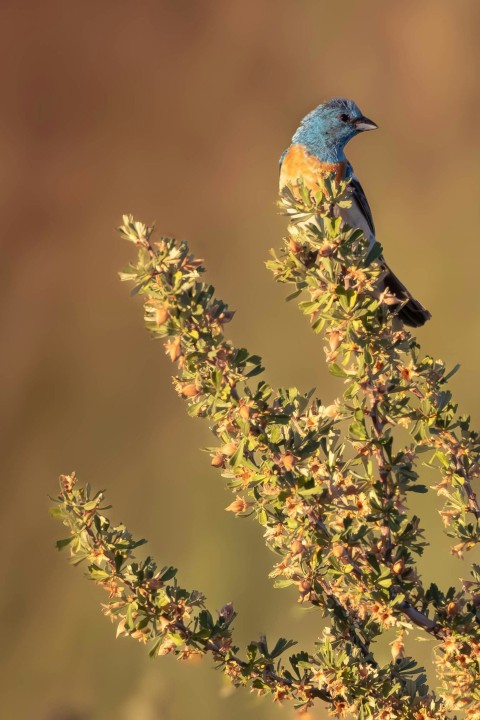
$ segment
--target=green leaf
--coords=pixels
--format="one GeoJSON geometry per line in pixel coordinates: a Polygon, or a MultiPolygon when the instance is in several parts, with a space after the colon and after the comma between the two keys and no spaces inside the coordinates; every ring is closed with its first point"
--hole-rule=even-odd
{"type": "Polygon", "coordinates": [[[288,640],[284,638],[279,638],[276,643],[272,651],[269,653],[269,657],[273,659],[279,656],[284,652],[294,646],[298,643],[296,641],[288,640]]]}
{"type": "Polygon", "coordinates": [[[337,364],[333,363],[335,364],[330,364],[328,368],[330,373],[335,376],[338,377],[347,378],[349,375],[346,371],[337,364]]]}
{"type": "Polygon", "coordinates": [[[178,570],[174,567],[170,566],[171,567],[164,568],[161,572],[159,579],[162,582],[166,582],[172,579],[176,576],[178,570]]]}
{"type": "Polygon", "coordinates": [[[74,540],[74,536],[70,536],[72,537],[61,539],[56,541],[56,546],[59,551],[60,551],[67,546],[74,540]]]}
{"type": "Polygon", "coordinates": [[[368,253],[363,263],[364,267],[367,267],[371,264],[382,255],[383,251],[382,245],[379,242],[375,241],[368,253]]]}
{"type": "Polygon", "coordinates": [[[285,588],[290,586],[295,583],[294,582],[293,580],[289,579],[280,579],[280,578],[274,580],[274,587],[277,588],[285,588]]]}

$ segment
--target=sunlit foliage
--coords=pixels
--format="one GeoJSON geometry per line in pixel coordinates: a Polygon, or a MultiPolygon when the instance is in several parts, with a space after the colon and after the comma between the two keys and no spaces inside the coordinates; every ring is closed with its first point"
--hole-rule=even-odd
{"type": "Polygon", "coordinates": [[[138,248],[138,258],[120,277],[134,283],[134,293],[144,297],[145,324],[154,336],[164,339],[166,353],[176,365],[175,387],[191,415],[208,419],[217,443],[209,449],[214,467],[219,469],[235,496],[227,510],[239,516],[252,516],[263,526],[266,544],[278,557],[271,574],[276,587],[297,586],[299,602],[315,607],[330,623],[313,647],[284,658],[294,643],[281,638],[274,644],[261,637],[242,651],[235,645],[231,628],[236,614],[230,603],[214,616],[206,608],[203,593],[182,589],[173,568],[158,569],[153,559],[135,560],[134,550],[145,541],[135,541],[123,525],[113,526],[102,510],[103,494],[78,485],[74,474],[61,477],[61,492],[53,512],[71,531],[58,547],[69,546],[73,563],[87,561],[89,575],[109,593],[103,612],[117,623],[117,632],[149,644],[151,656],[173,653],[182,660],[209,654],[236,686],[247,686],[260,693],[271,693],[276,701],[292,699],[299,710],[308,710],[316,701],[326,704],[332,716],[389,719],[452,718],[460,710],[471,720],[480,719],[480,568],[472,567],[472,579],[455,588],[425,587],[415,565],[427,544],[419,519],[411,510],[417,493],[432,492],[422,483],[420,460],[436,469],[439,479],[433,490],[445,501],[440,511],[455,554],[461,556],[480,541],[480,508],[475,491],[479,473],[480,436],[470,428],[469,419],[459,415],[447,386],[450,375],[442,362],[422,354],[415,338],[397,319],[398,300],[382,287],[381,246],[370,247],[361,231],[343,225],[335,210],[349,203],[348,186],[327,181],[314,198],[303,190],[285,191],[279,204],[290,220],[288,238],[268,265],[277,281],[293,285],[290,299],[299,298],[301,310],[324,340],[326,361],[344,394],[329,406],[295,389],[274,389],[258,378],[263,371],[260,357],[234,345],[223,334],[234,315],[201,278],[204,268],[185,244],[169,238],[153,239],[153,229],[125,215],[120,234],[138,248]],[[435,664],[441,686],[436,693],[428,687],[424,670],[405,654],[405,637],[414,629],[436,638],[435,664]],[[395,633],[391,662],[381,666],[374,656],[374,640],[391,628],[395,633]]]}

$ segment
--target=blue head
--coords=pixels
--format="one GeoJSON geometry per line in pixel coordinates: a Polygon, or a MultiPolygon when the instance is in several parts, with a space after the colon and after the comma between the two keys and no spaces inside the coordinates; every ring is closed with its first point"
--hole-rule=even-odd
{"type": "Polygon", "coordinates": [[[356,104],[352,100],[341,98],[334,98],[320,105],[303,118],[299,127],[293,136],[292,142],[305,145],[309,152],[326,162],[337,162],[345,160],[344,149],[347,143],[360,132],[376,129],[378,127],[375,123],[364,116],[356,104]]]}

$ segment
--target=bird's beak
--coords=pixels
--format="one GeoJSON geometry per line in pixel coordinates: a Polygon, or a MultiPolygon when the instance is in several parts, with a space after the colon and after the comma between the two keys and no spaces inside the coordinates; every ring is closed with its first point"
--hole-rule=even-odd
{"type": "Polygon", "coordinates": [[[374,122],[368,118],[363,116],[357,119],[354,124],[357,131],[362,132],[371,130],[378,129],[378,125],[374,122]]]}

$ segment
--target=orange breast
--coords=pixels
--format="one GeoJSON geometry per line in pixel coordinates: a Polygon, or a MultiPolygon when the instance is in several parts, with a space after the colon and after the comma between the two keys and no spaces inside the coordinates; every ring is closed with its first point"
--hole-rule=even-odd
{"type": "Polygon", "coordinates": [[[292,144],[283,159],[280,171],[280,178],[279,185],[281,190],[288,184],[294,188],[298,185],[298,181],[302,180],[305,186],[310,190],[314,192],[318,191],[323,185],[322,180],[325,176],[334,173],[337,182],[343,179],[345,175],[346,166],[346,162],[336,162],[334,163],[324,162],[314,156],[309,154],[305,146],[300,144],[292,144]]]}

